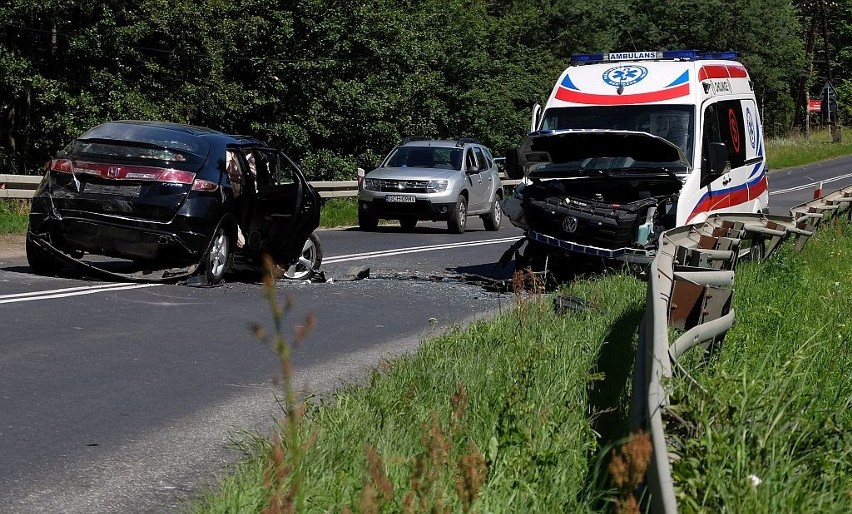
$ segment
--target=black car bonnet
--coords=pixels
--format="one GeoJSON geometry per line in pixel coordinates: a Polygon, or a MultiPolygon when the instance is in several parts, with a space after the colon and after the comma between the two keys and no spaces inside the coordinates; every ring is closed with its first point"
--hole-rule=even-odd
{"type": "Polygon", "coordinates": [[[534,168],[538,165],[550,163],[559,164],[584,161],[588,159],[603,158],[615,159],[622,158],[629,159],[647,166],[658,166],[689,167],[688,161],[680,148],[663,138],[645,132],[604,130],[561,130],[530,133],[524,140],[519,149],[519,163],[526,168],[534,168]]]}

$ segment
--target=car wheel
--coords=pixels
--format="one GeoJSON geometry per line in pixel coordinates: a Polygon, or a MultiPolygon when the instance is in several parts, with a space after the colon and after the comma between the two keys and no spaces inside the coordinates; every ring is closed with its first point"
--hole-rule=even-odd
{"type": "Polygon", "coordinates": [[[400,224],[401,228],[405,231],[411,231],[415,228],[417,223],[417,219],[412,217],[404,217],[400,219],[400,224]]]}
{"type": "Polygon", "coordinates": [[[371,214],[359,211],[358,216],[359,229],[366,231],[372,231],[376,229],[378,224],[378,218],[371,214]]]}
{"type": "Polygon", "coordinates": [[[301,253],[296,262],[284,270],[284,276],[289,279],[300,280],[306,280],[319,270],[322,261],[323,255],[319,240],[315,234],[311,234],[304,244],[301,253]]]}
{"type": "Polygon", "coordinates": [[[55,257],[48,251],[44,249],[35,242],[29,234],[27,234],[25,247],[27,260],[30,267],[35,273],[43,275],[55,275],[63,268],[63,263],[55,257]]]}
{"type": "Polygon", "coordinates": [[[500,197],[495,197],[490,212],[482,217],[485,229],[489,231],[494,231],[499,230],[502,220],[502,211],[500,205],[500,197]]]}
{"type": "Polygon", "coordinates": [[[467,199],[463,196],[459,196],[454,209],[448,221],[448,228],[451,233],[460,234],[464,233],[466,227],[467,217],[467,199]]]}
{"type": "Polygon", "coordinates": [[[231,248],[230,239],[225,229],[221,227],[217,229],[214,236],[209,250],[205,259],[204,268],[205,276],[209,284],[214,285],[221,283],[228,268],[231,255],[231,248]]]}

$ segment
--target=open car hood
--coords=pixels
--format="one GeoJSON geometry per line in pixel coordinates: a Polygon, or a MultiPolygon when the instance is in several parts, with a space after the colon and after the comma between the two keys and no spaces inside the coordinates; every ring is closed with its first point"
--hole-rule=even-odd
{"type": "Polygon", "coordinates": [[[631,160],[646,166],[665,165],[680,167],[689,167],[689,162],[680,148],[663,138],[644,132],[617,130],[570,130],[564,130],[535,132],[528,135],[519,148],[519,164],[526,169],[545,163],[559,164],[584,161],[588,159],[602,158],[617,159],[622,158],[631,160]]]}

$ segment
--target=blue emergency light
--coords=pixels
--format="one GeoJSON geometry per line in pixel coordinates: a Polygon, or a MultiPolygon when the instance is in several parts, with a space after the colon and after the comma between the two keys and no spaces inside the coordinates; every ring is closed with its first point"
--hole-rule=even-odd
{"type": "Polygon", "coordinates": [[[651,60],[687,60],[691,61],[700,60],[735,60],[739,58],[739,52],[734,51],[716,52],[700,52],[696,50],[667,50],[665,51],[636,51],[584,54],[575,54],[571,56],[571,63],[580,64],[607,62],[651,60]]]}

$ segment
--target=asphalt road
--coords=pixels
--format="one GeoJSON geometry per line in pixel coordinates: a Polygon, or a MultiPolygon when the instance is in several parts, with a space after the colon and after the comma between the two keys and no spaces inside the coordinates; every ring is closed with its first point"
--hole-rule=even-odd
{"type": "MultiPolygon", "coordinates": [[[[276,380],[281,371],[276,354],[252,334],[253,323],[272,331],[272,317],[259,285],[249,276],[235,276],[223,287],[205,289],[182,286],[103,283],[76,277],[48,278],[31,274],[22,255],[0,259],[0,463],[0,503],[2,512],[175,512],[240,455],[231,443],[254,431],[266,432],[280,413],[276,380]]],[[[521,232],[507,224],[498,232],[485,232],[479,220],[471,220],[467,234],[449,235],[442,224],[424,224],[411,234],[389,225],[372,234],[352,229],[321,231],[327,283],[279,282],[279,299],[291,298],[292,306],[285,319],[288,333],[312,314],[316,326],[294,351],[295,385],[306,394],[321,394],[362,379],[384,359],[416,350],[424,338],[473,319],[486,317],[511,305],[511,296],[486,289],[468,274],[506,279],[512,268],[501,268],[497,261],[521,232]],[[369,267],[369,280],[346,280],[346,276],[369,267]]],[[[788,214],[790,207],[811,199],[816,182],[822,181],[826,193],[852,183],[852,157],[774,173],[770,177],[772,214],[788,214]]]]}
{"type": "MultiPolygon", "coordinates": [[[[23,257],[0,260],[0,317],[4,326],[0,338],[0,505],[3,512],[174,512],[239,454],[230,445],[231,439],[245,437],[244,431],[266,431],[280,414],[276,381],[281,374],[277,355],[252,334],[253,323],[273,331],[271,311],[254,277],[241,275],[219,288],[105,283],[76,278],[49,278],[31,274],[23,257]]],[[[468,233],[455,237],[438,224],[429,224],[408,235],[391,226],[369,234],[354,230],[321,231],[327,283],[278,282],[279,301],[293,300],[285,320],[287,335],[310,314],[315,316],[315,328],[294,351],[295,385],[307,394],[323,393],[364,378],[381,360],[415,350],[424,338],[471,319],[487,317],[512,302],[510,297],[461,280],[459,273],[474,273],[506,278],[512,271],[495,264],[507,247],[521,235],[513,226],[486,233],[478,219],[471,219],[468,233]],[[369,280],[345,281],[353,267],[362,272],[369,266],[369,280]]]]}

